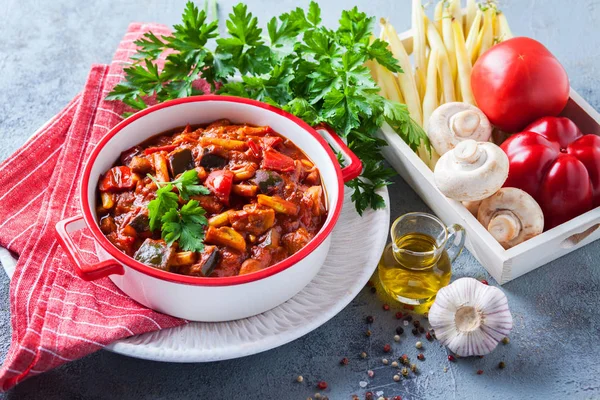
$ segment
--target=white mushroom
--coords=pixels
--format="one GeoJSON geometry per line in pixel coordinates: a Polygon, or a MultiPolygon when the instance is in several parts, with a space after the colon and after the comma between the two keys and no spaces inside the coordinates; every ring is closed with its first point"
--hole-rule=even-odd
{"type": "Polygon", "coordinates": [[[478,211],[479,208],[482,200],[478,200],[476,201],[463,201],[462,203],[469,212],[475,217],[477,217],[478,211]]]}
{"type": "Polygon", "coordinates": [[[441,105],[433,112],[429,120],[427,127],[427,134],[432,145],[438,154],[442,155],[456,147],[462,141],[470,139],[480,142],[488,142],[492,133],[492,127],[488,119],[482,111],[471,104],[458,102],[452,102],[441,105]]]}
{"type": "Polygon", "coordinates": [[[441,192],[449,198],[459,201],[473,201],[482,200],[490,196],[502,187],[508,176],[509,164],[508,157],[501,148],[492,143],[486,142],[476,142],[472,140],[466,140],[461,142],[452,150],[443,155],[436,165],[434,172],[435,183],[441,192]]]}
{"type": "Polygon", "coordinates": [[[543,213],[540,207],[533,197],[521,189],[509,187],[510,188],[503,188],[490,197],[482,201],[478,211],[477,217],[480,222],[505,249],[508,249],[543,232],[544,218],[543,213]]]}

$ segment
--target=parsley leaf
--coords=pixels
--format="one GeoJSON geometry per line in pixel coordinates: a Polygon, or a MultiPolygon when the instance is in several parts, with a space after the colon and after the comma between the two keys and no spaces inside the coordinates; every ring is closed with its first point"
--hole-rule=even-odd
{"type": "Polygon", "coordinates": [[[162,225],[162,237],[170,247],[177,240],[180,248],[185,251],[194,251],[201,252],[204,248],[204,226],[208,223],[205,215],[205,211],[196,200],[190,200],[178,210],[174,208],[171,209],[161,217],[162,225]]]}
{"type": "Polygon", "coordinates": [[[180,177],[171,182],[173,186],[177,188],[182,199],[187,200],[192,196],[197,195],[206,195],[210,194],[209,189],[204,186],[199,184],[198,174],[196,170],[188,170],[180,175],[180,177]]]}
{"type": "Polygon", "coordinates": [[[159,223],[160,223],[164,215],[169,212],[169,211],[178,207],[178,196],[173,191],[172,193],[173,187],[169,182],[165,186],[161,187],[157,190],[155,199],[151,200],[148,205],[150,230],[154,231],[160,227],[159,223]]]}
{"type": "MultiPolygon", "coordinates": [[[[126,78],[114,88],[106,99],[122,101],[136,110],[146,108],[145,97],[155,94],[159,101],[197,94],[193,82],[203,77],[215,89],[220,86],[218,93],[256,99],[281,108],[314,125],[325,122],[346,140],[350,148],[363,161],[362,176],[346,185],[354,190],[352,198],[359,213],[370,207],[379,208],[385,205],[377,190],[389,184],[393,171],[384,166],[381,150],[386,143],[375,135],[382,124],[388,123],[414,151],[422,145],[430,151],[430,144],[424,132],[410,117],[405,105],[388,101],[379,94],[379,89],[365,65],[366,61],[375,61],[393,73],[403,73],[385,41],[373,38],[374,19],[359,11],[357,7],[342,12],[337,29],[330,29],[322,25],[321,8],[312,0],[307,11],[298,8],[267,21],[265,37],[256,17],[241,3],[232,8],[225,25],[228,34],[219,36],[216,22],[207,21],[205,10],[200,10],[191,2],[187,2],[181,24],[174,26],[174,34],[159,38],[149,33],[137,42],[141,50],[134,57],[136,63],[126,69],[126,78]],[[170,53],[161,72],[157,70],[155,60],[164,50],[170,53]],[[242,79],[229,79],[238,74],[242,79]]],[[[184,200],[205,190],[191,178],[187,182],[183,176],[169,184],[177,188],[184,200]]],[[[170,215],[170,223],[176,220],[170,215]]]]}

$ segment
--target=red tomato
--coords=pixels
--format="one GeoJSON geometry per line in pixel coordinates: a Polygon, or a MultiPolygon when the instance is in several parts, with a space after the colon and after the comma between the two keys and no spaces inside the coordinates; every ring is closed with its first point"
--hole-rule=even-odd
{"type": "Polygon", "coordinates": [[[506,132],[518,132],[530,123],[544,116],[556,116],[564,109],[569,97],[569,83],[567,74],[557,59],[540,43],[529,38],[519,37],[505,41],[494,46],[480,57],[473,67],[471,79],[472,90],[478,106],[495,126],[506,132]]]}
{"type": "Polygon", "coordinates": [[[133,188],[135,186],[136,182],[130,168],[125,166],[112,167],[101,179],[99,186],[99,190],[102,192],[114,192],[133,188]]]}
{"type": "Polygon", "coordinates": [[[514,135],[500,146],[508,156],[510,165],[508,178],[505,183],[504,187],[517,187],[529,193],[538,202],[544,213],[546,230],[552,228],[600,205],[600,136],[592,135],[583,135],[575,124],[567,118],[545,117],[528,126],[525,131],[514,135]]]}
{"type": "Polygon", "coordinates": [[[228,170],[215,170],[209,174],[205,181],[205,185],[218,199],[222,201],[226,204],[229,204],[229,199],[233,183],[234,173],[228,170]]]}

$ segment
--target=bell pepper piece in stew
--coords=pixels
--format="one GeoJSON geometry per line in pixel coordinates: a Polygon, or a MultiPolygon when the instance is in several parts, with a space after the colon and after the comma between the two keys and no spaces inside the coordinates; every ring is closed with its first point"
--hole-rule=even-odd
{"type": "Polygon", "coordinates": [[[151,267],[174,273],[204,277],[224,277],[253,273],[279,262],[300,250],[318,233],[327,218],[327,207],[319,171],[300,149],[267,126],[252,126],[220,120],[204,126],[188,126],[159,134],[119,155],[115,154],[116,164],[99,178],[97,212],[101,232],[122,252],[151,267]],[[150,229],[149,216],[157,219],[157,229],[150,229]],[[190,235],[197,241],[190,246],[190,235]]]}

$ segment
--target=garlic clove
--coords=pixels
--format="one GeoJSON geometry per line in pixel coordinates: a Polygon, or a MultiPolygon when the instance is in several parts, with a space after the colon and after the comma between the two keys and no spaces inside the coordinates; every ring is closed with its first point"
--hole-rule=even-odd
{"type": "Polygon", "coordinates": [[[485,355],[493,351],[499,342],[510,333],[513,323],[506,296],[501,290],[495,287],[486,285],[473,278],[461,278],[439,291],[429,313],[429,321],[439,341],[459,356],[485,355]]]}

